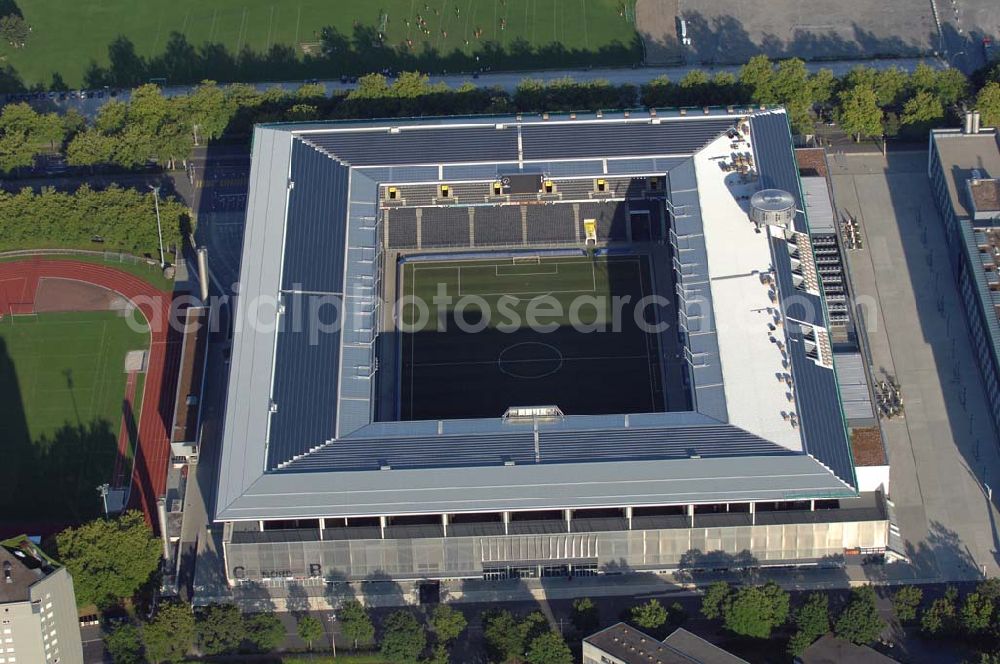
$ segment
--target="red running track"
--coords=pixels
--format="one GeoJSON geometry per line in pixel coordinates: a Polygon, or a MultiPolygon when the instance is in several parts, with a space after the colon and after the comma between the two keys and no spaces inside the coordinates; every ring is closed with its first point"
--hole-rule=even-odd
{"type": "Polygon", "coordinates": [[[157,523],[157,498],[165,493],[167,465],[170,461],[169,430],[172,424],[174,401],[180,357],[181,335],[170,323],[172,294],[158,289],[138,277],[104,265],[70,260],[54,260],[32,258],[21,261],[0,263],[0,313],[32,313],[39,279],[49,277],[75,280],[94,284],[114,291],[132,302],[142,313],[150,326],[151,340],[141,412],[139,416],[138,431],[129,507],[142,509],[148,522],[156,529],[157,523]]]}

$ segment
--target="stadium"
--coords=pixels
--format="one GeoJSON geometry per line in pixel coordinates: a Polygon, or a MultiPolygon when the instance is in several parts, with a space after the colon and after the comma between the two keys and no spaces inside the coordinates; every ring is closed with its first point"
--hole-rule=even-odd
{"type": "Polygon", "coordinates": [[[784,109],[727,108],[660,111],[262,125],[256,129],[225,419],[216,515],[230,583],[321,587],[338,580],[504,579],[758,565],[816,564],[885,550],[890,531],[885,498],[858,483],[838,388],[829,323],[784,109]]]}

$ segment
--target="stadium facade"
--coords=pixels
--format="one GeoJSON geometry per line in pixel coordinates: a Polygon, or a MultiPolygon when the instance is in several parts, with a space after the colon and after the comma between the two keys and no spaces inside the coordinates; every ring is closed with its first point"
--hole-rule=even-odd
{"type": "MultiPolygon", "coordinates": [[[[829,319],[812,251],[787,116],[782,109],[725,109],[264,125],[256,127],[239,294],[235,318],[217,505],[229,582],[318,585],[341,580],[502,578],[762,564],[808,564],[886,549],[889,527],[883,495],[859,492],[829,338],[829,319]],[[397,302],[401,265],[431,255],[436,260],[509,259],[514,267],[548,256],[587,256],[646,255],[656,284],[675,310],[652,346],[660,360],[661,404],[651,412],[568,412],[537,407],[484,418],[402,420],[399,390],[402,363],[397,302]],[[750,210],[752,195],[767,188],[790,193],[785,210],[750,210]]],[[[607,385],[598,371],[567,389],[601,392],[607,385]]],[[[512,403],[508,406],[560,405],[559,392],[541,403],[512,403]]]]}

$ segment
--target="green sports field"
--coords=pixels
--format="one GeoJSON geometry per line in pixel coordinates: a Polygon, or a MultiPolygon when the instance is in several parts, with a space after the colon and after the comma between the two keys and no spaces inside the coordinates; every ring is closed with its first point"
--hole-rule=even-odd
{"type": "MultiPolygon", "coordinates": [[[[137,2],[133,0],[31,0],[17,3],[32,29],[26,47],[16,49],[4,43],[0,52],[27,84],[50,83],[53,72],[59,72],[71,88],[81,86],[92,62],[103,68],[109,66],[108,45],[121,35],[133,42],[136,54],[146,57],[163,55],[172,32],[179,32],[196,49],[209,42],[234,55],[247,48],[262,54],[275,45],[291,47],[298,56],[319,53],[320,31],[329,25],[350,39],[358,35],[354,49],[369,51],[380,32],[386,47],[417,56],[428,50],[443,56],[457,52],[470,55],[481,51],[491,41],[520,65],[519,53],[544,50],[554,43],[570,54],[599,54],[619,59],[605,64],[631,64],[641,57],[634,27],[634,0],[384,0],[376,3],[363,0],[212,0],[174,0],[170,2],[137,2]]],[[[593,60],[577,55],[580,65],[593,60]]],[[[327,64],[326,76],[336,74],[327,64]]]]}
{"type": "Polygon", "coordinates": [[[643,328],[638,322],[654,323],[665,313],[652,306],[643,309],[637,322],[634,304],[653,292],[646,256],[584,257],[524,257],[470,261],[408,262],[402,266],[400,334],[402,420],[498,417],[510,406],[557,405],[567,414],[633,413],[663,411],[664,405],[657,335],[643,328]],[[451,301],[438,305],[433,298],[450,297],[451,301]],[[426,303],[425,313],[417,302],[426,303]]]}
{"type": "MultiPolygon", "coordinates": [[[[149,331],[136,331],[116,312],[79,312],[10,317],[0,319],[0,443],[3,447],[4,462],[0,467],[0,503],[16,506],[17,522],[38,523],[75,522],[98,515],[102,509],[96,486],[110,480],[115,462],[125,386],[124,359],[128,350],[148,349],[149,331]]],[[[143,385],[138,383],[134,408],[138,411],[143,385]]],[[[0,526],[8,522],[9,511],[5,511],[0,526]]]]}

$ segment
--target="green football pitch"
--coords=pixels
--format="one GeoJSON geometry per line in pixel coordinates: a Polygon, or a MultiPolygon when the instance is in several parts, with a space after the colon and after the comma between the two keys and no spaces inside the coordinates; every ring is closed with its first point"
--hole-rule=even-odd
{"type": "Polygon", "coordinates": [[[636,307],[653,289],[646,255],[611,257],[527,257],[469,261],[409,262],[402,265],[400,321],[401,390],[400,397],[401,420],[500,417],[509,406],[557,405],[567,414],[656,412],[664,409],[658,338],[653,328],[664,313],[654,306],[636,307]]]}
{"type": "MultiPolygon", "coordinates": [[[[149,335],[137,313],[132,325],[116,312],[74,312],[5,317],[0,321],[0,437],[5,461],[0,467],[0,503],[17,506],[17,521],[30,523],[77,522],[100,514],[102,507],[95,487],[112,479],[126,386],[125,355],[130,350],[149,349],[149,335]]],[[[134,416],[137,421],[142,389],[141,381],[136,387],[134,416]]],[[[7,509],[0,518],[0,525],[10,521],[11,512],[7,509]]]]}
{"type": "MultiPolygon", "coordinates": [[[[182,33],[195,49],[212,42],[234,55],[246,47],[261,54],[276,45],[290,46],[298,56],[319,52],[320,32],[329,25],[350,39],[357,30],[383,34],[385,46],[418,55],[430,49],[443,57],[456,51],[470,55],[482,49],[487,42],[494,42],[511,57],[559,43],[564,53],[602,53],[619,58],[604,64],[634,64],[641,57],[634,24],[634,0],[390,0],[371,2],[364,0],[266,0],[174,0],[170,2],[137,2],[133,0],[34,0],[18,3],[32,30],[25,47],[15,49],[4,42],[0,51],[27,84],[49,84],[53,73],[58,72],[72,88],[83,85],[84,75],[92,61],[103,68],[109,65],[108,45],[121,35],[132,41],[139,56],[163,55],[172,32],[182,33]]],[[[577,65],[593,61],[579,57],[577,65]]],[[[564,67],[569,61],[563,60],[554,64],[564,67]]]]}

